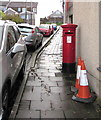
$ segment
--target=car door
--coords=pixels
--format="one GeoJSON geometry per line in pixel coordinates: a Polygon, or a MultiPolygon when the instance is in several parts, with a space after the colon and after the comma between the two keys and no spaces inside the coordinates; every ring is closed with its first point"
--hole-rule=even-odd
{"type": "Polygon", "coordinates": [[[23,52],[19,53],[21,52],[15,54],[12,58],[11,56],[12,52],[14,46],[17,41],[17,39],[14,28],[13,26],[9,26],[8,32],[7,35],[7,50],[6,48],[8,62],[10,63],[11,74],[12,78],[12,82],[13,84],[19,72],[19,68],[21,64],[22,60],[23,52]]]}
{"type": "Polygon", "coordinates": [[[11,58],[11,54],[13,49],[14,44],[16,43],[16,39],[14,39],[14,36],[12,32],[13,31],[12,26],[9,26],[8,29],[7,33],[7,37],[6,50],[6,56],[8,67],[10,69],[8,69],[10,73],[11,77],[11,80],[15,79],[14,78],[15,72],[16,70],[14,66],[14,60],[15,59],[11,58]]]}
{"type": "MultiPolygon", "coordinates": [[[[19,52],[14,55],[13,59],[13,63],[15,70],[16,68],[15,75],[16,78],[20,70],[25,59],[25,54],[26,54],[24,50],[23,52],[19,52]]],[[[24,43],[23,39],[22,41],[22,35],[21,37],[19,29],[15,26],[13,26],[13,29],[12,33],[13,31],[13,36],[17,43],[18,41],[21,45],[21,41],[23,45],[24,43]]]]}

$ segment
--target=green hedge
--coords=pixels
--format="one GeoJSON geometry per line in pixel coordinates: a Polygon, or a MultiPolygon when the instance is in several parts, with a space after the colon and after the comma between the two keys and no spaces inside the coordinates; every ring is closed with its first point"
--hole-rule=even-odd
{"type": "Polygon", "coordinates": [[[4,17],[5,15],[1,10],[0,13],[0,18],[4,17]]]}
{"type": "Polygon", "coordinates": [[[10,20],[17,23],[17,24],[20,23],[24,22],[24,20],[19,17],[21,16],[15,15],[4,15],[2,18],[2,20],[10,20]]]}

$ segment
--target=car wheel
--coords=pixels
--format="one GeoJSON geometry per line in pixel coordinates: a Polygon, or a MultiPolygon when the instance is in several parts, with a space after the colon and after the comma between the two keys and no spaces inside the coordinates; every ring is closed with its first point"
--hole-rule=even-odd
{"type": "Polygon", "coordinates": [[[4,87],[2,94],[2,104],[3,116],[3,120],[4,120],[8,117],[7,113],[8,113],[9,99],[9,94],[10,92],[9,85],[6,84],[4,87]]]}

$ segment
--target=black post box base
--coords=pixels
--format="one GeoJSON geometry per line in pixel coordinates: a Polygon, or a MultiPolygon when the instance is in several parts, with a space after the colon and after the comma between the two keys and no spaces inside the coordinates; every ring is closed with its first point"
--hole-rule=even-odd
{"type": "Polygon", "coordinates": [[[75,69],[75,63],[62,63],[62,71],[65,73],[72,74],[76,72],[75,69]]]}

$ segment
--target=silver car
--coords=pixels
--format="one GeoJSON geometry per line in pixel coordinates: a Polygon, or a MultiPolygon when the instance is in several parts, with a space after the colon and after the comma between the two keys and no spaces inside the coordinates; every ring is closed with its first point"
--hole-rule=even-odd
{"type": "Polygon", "coordinates": [[[31,47],[34,51],[35,50],[40,46],[42,45],[43,37],[42,33],[38,27],[33,25],[25,24],[17,24],[20,31],[22,35],[26,37],[24,37],[25,39],[25,40],[27,48],[31,49],[31,47]]]}
{"type": "Polygon", "coordinates": [[[13,85],[20,71],[24,65],[25,58],[27,51],[27,49],[24,41],[22,36],[20,34],[18,27],[14,23],[6,21],[0,20],[0,101],[0,120],[3,116],[4,119],[6,117],[9,101],[10,94],[13,85]]]}

